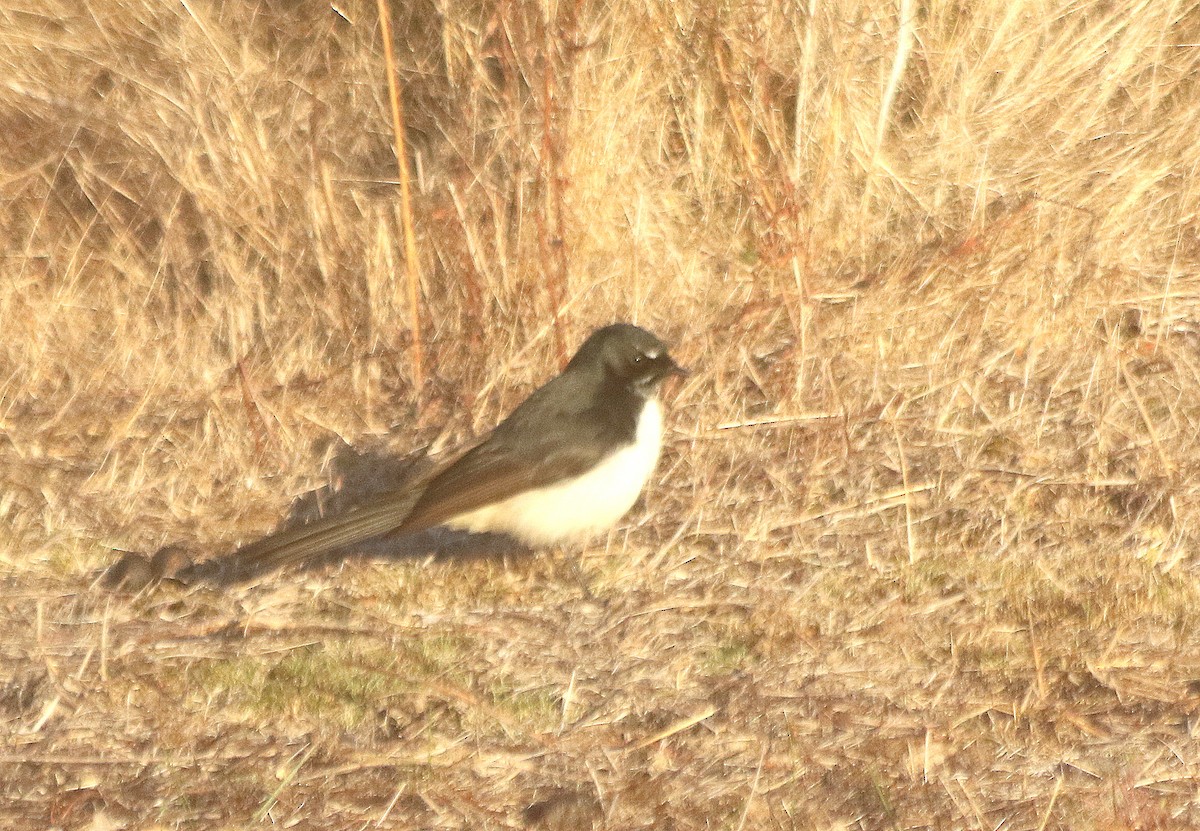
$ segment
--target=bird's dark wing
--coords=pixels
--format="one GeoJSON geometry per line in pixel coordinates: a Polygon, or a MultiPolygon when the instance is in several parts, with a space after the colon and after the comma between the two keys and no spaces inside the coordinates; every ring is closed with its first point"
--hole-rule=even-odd
{"type": "Polygon", "coordinates": [[[613,445],[593,436],[575,436],[572,442],[549,440],[540,443],[541,449],[528,443],[520,448],[505,444],[493,438],[478,446],[434,477],[411,512],[397,529],[397,533],[415,532],[444,523],[458,516],[528,490],[547,486],[563,479],[580,475],[594,466],[613,445]]]}
{"type": "Polygon", "coordinates": [[[528,490],[549,486],[558,481],[583,474],[619,446],[632,441],[636,430],[636,414],[629,407],[612,409],[607,395],[598,397],[589,377],[567,372],[536,391],[487,437],[484,441],[433,476],[416,505],[397,532],[417,531],[446,522],[458,516],[528,490]]]}

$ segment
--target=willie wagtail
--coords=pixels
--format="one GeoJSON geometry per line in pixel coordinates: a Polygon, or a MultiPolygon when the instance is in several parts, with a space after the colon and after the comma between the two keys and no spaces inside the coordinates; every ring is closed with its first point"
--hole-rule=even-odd
{"type": "Polygon", "coordinates": [[[349,511],[268,536],[233,553],[227,581],[235,581],[284,565],[302,563],[371,538],[411,533],[439,526],[473,532],[502,532],[531,547],[583,539],[612,527],[634,504],[654,468],[660,452],[663,430],[659,388],[668,376],[688,374],[670,356],[665,345],[652,333],[631,324],[618,323],[594,330],[562,372],[532,394],[478,444],[437,471],[349,511]]]}

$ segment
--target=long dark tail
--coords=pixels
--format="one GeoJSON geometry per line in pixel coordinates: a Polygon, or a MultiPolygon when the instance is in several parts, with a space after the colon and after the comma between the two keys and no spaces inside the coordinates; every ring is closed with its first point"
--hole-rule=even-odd
{"type": "Polygon", "coordinates": [[[270,571],[313,561],[339,550],[398,530],[413,531],[422,529],[403,527],[423,488],[409,485],[377,497],[366,503],[342,512],[302,525],[285,529],[251,543],[223,557],[199,564],[192,569],[191,579],[226,585],[244,582],[270,571]]]}

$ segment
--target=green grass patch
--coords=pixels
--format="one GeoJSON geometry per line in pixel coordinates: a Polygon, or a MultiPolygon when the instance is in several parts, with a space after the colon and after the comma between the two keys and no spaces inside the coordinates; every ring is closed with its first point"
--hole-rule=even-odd
{"type": "Polygon", "coordinates": [[[260,716],[292,715],[329,720],[345,728],[354,727],[368,714],[374,711],[376,702],[400,686],[391,675],[363,668],[352,654],[340,647],[329,649],[315,647],[292,651],[273,663],[263,658],[243,657],[213,662],[194,669],[188,673],[188,687],[260,716]]]}

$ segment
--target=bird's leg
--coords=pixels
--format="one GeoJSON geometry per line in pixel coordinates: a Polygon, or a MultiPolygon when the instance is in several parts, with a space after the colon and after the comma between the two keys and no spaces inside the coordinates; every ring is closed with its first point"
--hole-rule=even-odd
{"type": "Polygon", "coordinates": [[[597,603],[601,602],[591,590],[589,584],[589,579],[580,566],[579,557],[577,554],[570,552],[563,552],[565,560],[568,565],[572,575],[581,589],[586,600],[590,602],[597,603]]]}

